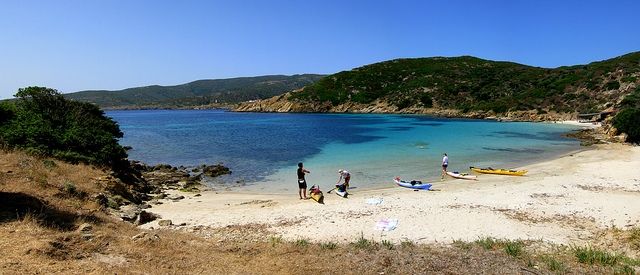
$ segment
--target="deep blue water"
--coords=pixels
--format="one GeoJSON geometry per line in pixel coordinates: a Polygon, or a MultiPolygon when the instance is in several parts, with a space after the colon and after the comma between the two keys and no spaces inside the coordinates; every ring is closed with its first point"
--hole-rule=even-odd
{"type": "Polygon", "coordinates": [[[130,158],[153,164],[164,163],[189,166],[222,162],[233,171],[232,176],[223,178],[224,184],[247,185],[266,184],[283,186],[295,180],[295,165],[302,160],[312,172],[308,179],[323,183],[335,180],[335,169],[344,168],[351,170],[355,181],[366,187],[381,184],[394,175],[428,179],[438,175],[441,155],[444,151],[450,155],[452,169],[465,170],[470,165],[513,166],[577,149],[579,142],[561,136],[574,128],[565,125],[534,123],[504,123],[482,120],[444,119],[411,115],[296,114],[252,113],[237,113],[218,110],[143,110],[138,111],[110,111],[106,114],[117,121],[125,135],[120,144],[134,147],[129,153],[130,158]]]}

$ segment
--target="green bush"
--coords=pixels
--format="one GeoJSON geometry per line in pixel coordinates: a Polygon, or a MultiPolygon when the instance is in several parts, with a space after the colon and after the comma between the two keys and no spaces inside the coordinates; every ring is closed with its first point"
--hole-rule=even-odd
{"type": "Polygon", "coordinates": [[[429,108],[433,106],[433,101],[431,95],[425,93],[420,97],[420,101],[423,105],[425,107],[429,108]]]}
{"type": "Polygon", "coordinates": [[[635,91],[625,96],[620,105],[621,105],[622,108],[640,108],[640,86],[638,86],[635,90],[635,91]]]}
{"type": "Polygon", "coordinates": [[[619,131],[628,135],[627,142],[638,143],[640,142],[640,108],[629,108],[621,111],[614,117],[613,122],[614,127],[618,129],[619,131]]]}
{"type": "Polygon", "coordinates": [[[18,99],[12,102],[13,106],[6,104],[0,104],[0,112],[3,120],[0,124],[0,139],[6,146],[21,149],[36,155],[53,157],[73,163],[80,162],[113,168],[118,170],[128,166],[126,150],[117,143],[123,135],[118,126],[113,120],[105,116],[103,111],[93,104],[71,101],[66,99],[54,89],[42,87],[29,87],[19,89],[16,95],[18,99]]]}
{"type": "Polygon", "coordinates": [[[619,82],[614,80],[615,81],[611,81],[605,84],[605,89],[608,90],[615,90],[619,88],[620,87],[620,83],[619,82]]]}
{"type": "Polygon", "coordinates": [[[580,263],[590,264],[591,265],[596,264],[612,266],[617,264],[622,258],[621,256],[605,251],[596,249],[589,247],[574,247],[573,250],[575,256],[580,263]]]}
{"type": "Polygon", "coordinates": [[[12,104],[8,102],[0,102],[0,125],[1,125],[13,119],[15,115],[15,106],[12,104]]]}

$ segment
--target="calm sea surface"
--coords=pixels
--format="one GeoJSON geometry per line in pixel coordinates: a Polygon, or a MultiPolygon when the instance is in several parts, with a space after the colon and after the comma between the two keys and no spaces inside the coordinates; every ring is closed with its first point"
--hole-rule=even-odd
{"type": "Polygon", "coordinates": [[[319,184],[326,189],[336,182],[338,169],[348,169],[352,174],[352,185],[361,188],[371,188],[390,185],[393,176],[430,181],[439,179],[441,155],[445,152],[449,154],[451,171],[468,171],[468,166],[486,166],[512,168],[528,163],[557,156],[579,148],[579,142],[561,135],[577,128],[561,124],[501,122],[480,120],[446,119],[412,115],[290,114],[256,113],[237,113],[218,110],[144,110],[140,111],[110,111],[106,114],[116,120],[124,134],[121,144],[134,147],[129,153],[130,158],[150,164],[162,163],[189,166],[222,162],[233,171],[232,175],[208,181],[212,187],[263,192],[289,192],[296,189],[296,164],[303,161],[306,168],[312,172],[307,178],[310,185],[319,184]]]}

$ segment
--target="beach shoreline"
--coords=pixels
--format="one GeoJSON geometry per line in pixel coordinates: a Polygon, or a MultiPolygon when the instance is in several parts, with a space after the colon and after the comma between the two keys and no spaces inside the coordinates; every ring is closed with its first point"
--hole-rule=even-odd
{"type": "MultiPolygon", "coordinates": [[[[187,198],[177,202],[165,202],[148,210],[175,224],[187,224],[171,228],[182,230],[205,227],[214,228],[241,225],[260,225],[279,238],[290,240],[304,239],[314,241],[349,242],[360,236],[377,240],[401,241],[408,240],[419,243],[448,243],[457,240],[472,241],[485,236],[508,239],[542,240],[560,244],[586,243],[600,231],[612,228],[630,228],[640,225],[640,205],[635,203],[640,196],[640,178],[634,168],[640,166],[640,148],[621,144],[596,145],[593,149],[571,153],[555,159],[525,166],[529,173],[523,177],[480,175],[479,181],[447,180],[434,184],[435,191],[414,191],[389,184],[388,188],[369,190],[353,190],[348,200],[325,192],[325,204],[299,200],[296,194],[279,194],[206,191],[199,195],[178,192],[187,198]],[[390,231],[379,231],[375,225],[386,220],[398,220],[398,226],[390,231]],[[382,200],[378,205],[367,204],[369,199],[382,200]]],[[[148,229],[162,228],[156,221],[141,226],[148,229]]]]}

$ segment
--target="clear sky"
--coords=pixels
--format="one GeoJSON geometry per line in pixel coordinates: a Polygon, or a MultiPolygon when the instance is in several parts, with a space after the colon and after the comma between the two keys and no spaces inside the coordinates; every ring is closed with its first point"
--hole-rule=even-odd
{"type": "Polygon", "coordinates": [[[65,93],[88,89],[118,89],[156,84],[167,85],[186,83],[194,80],[271,74],[332,73],[392,58],[471,55],[487,59],[512,61],[529,65],[547,67],[582,64],[640,50],[640,1],[578,1],[463,0],[419,1],[388,0],[296,1],[255,1],[63,0],[38,1],[20,0],[0,0],[0,98],[10,98],[21,87],[36,85],[55,88],[65,93]]]}

